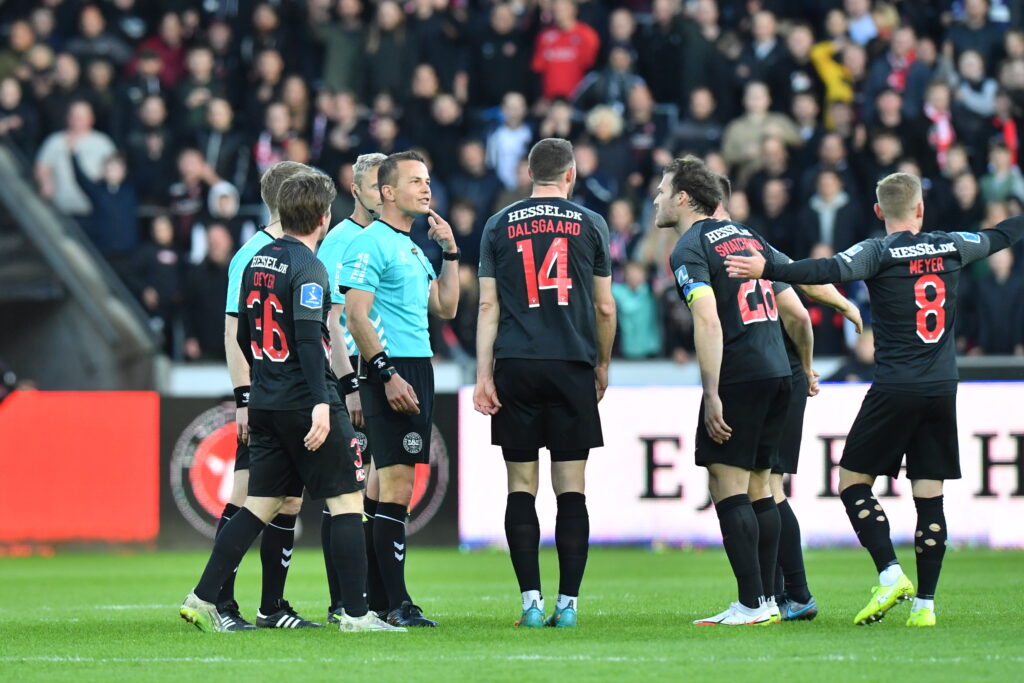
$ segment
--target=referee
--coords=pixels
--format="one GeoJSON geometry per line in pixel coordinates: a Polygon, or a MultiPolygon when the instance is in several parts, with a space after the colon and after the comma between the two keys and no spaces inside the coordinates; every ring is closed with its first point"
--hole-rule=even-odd
{"type": "Polygon", "coordinates": [[[585,468],[590,449],[604,445],[598,407],[608,383],[607,374],[616,321],[611,279],[607,224],[601,216],[568,201],[577,176],[571,143],[550,137],[535,144],[527,157],[534,190],[531,197],[506,207],[488,219],[481,241],[480,296],[477,342],[477,381],[473,404],[479,412],[492,416],[492,443],[501,446],[509,480],[504,527],[523,600],[521,617],[516,626],[576,626],[579,590],[589,549],[589,519],[584,492],[585,468]],[[538,483],[538,451],[542,446],[550,450],[552,482],[557,501],[555,537],[559,559],[560,585],[555,611],[545,622],[538,559],[540,530],[535,505],[538,483]]]}
{"type": "Polygon", "coordinates": [[[367,497],[363,508],[367,517],[373,520],[373,542],[389,605],[388,621],[395,626],[436,626],[411,599],[405,585],[406,533],[405,522],[413,490],[416,465],[429,462],[434,384],[427,312],[445,320],[455,317],[459,297],[458,264],[460,256],[450,225],[430,208],[431,193],[429,173],[422,157],[413,151],[392,154],[377,168],[381,200],[380,217],[352,239],[343,258],[343,282],[348,328],[368,369],[360,390],[374,466],[366,490],[379,490],[379,501],[367,497]],[[439,277],[409,235],[415,219],[428,214],[429,236],[442,247],[444,263],[439,277]]]}

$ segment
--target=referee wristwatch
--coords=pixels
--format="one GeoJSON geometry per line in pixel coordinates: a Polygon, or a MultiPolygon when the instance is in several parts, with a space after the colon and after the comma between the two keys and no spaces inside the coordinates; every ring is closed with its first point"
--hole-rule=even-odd
{"type": "Polygon", "coordinates": [[[386,383],[390,382],[393,377],[397,372],[395,368],[393,366],[382,369],[379,372],[382,382],[386,383]]]}
{"type": "Polygon", "coordinates": [[[461,257],[461,249],[457,248],[456,252],[453,253],[445,252],[442,253],[442,259],[446,261],[460,261],[461,257]]]}

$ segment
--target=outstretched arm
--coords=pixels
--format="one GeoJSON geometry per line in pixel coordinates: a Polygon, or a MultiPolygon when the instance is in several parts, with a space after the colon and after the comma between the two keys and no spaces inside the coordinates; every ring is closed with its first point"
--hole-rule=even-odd
{"type": "Polygon", "coordinates": [[[825,285],[794,285],[798,290],[806,296],[819,303],[831,307],[853,323],[858,334],[862,333],[863,326],[860,311],[856,304],[843,296],[833,284],[825,285]]]}

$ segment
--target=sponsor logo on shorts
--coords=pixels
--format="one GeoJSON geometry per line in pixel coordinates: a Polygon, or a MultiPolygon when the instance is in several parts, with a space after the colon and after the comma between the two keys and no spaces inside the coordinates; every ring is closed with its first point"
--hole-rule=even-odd
{"type": "Polygon", "coordinates": [[[357,430],[355,431],[355,435],[360,452],[365,451],[367,447],[368,441],[367,437],[365,433],[357,430]]]}
{"type": "Polygon", "coordinates": [[[403,437],[403,447],[405,451],[411,454],[417,454],[421,452],[423,447],[423,441],[421,436],[415,432],[410,432],[403,437]]]}

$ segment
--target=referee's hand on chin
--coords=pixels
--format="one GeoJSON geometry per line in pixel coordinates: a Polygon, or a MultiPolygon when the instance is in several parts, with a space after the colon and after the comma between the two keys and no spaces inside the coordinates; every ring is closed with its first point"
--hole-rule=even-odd
{"type": "Polygon", "coordinates": [[[420,413],[418,399],[412,386],[396,373],[392,377],[390,381],[385,384],[385,391],[388,402],[392,409],[400,413],[408,415],[415,415],[420,413]]]}

